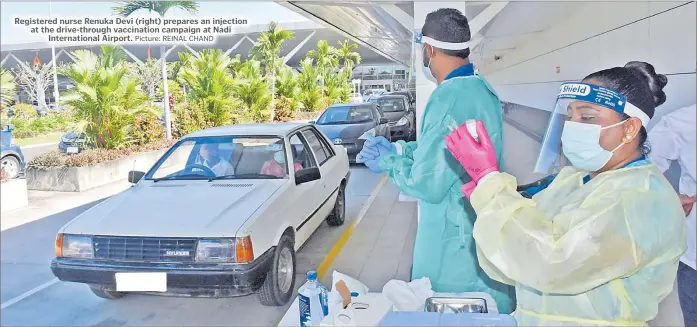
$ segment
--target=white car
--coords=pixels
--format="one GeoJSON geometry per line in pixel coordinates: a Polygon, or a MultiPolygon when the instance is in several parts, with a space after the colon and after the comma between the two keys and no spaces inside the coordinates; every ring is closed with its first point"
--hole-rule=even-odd
{"type": "Polygon", "coordinates": [[[255,124],[212,128],[184,136],[159,159],[147,173],[131,171],[128,178],[133,187],[91,208],[61,228],[56,239],[56,257],[51,264],[52,271],[60,280],[88,284],[96,295],[110,299],[118,298],[129,292],[166,293],[218,297],[246,295],[257,291],[263,305],[284,305],[291,298],[295,282],[296,252],[325,220],[331,226],[343,225],[345,217],[345,190],[350,174],[346,150],[334,145],[313,126],[306,124],[255,124]]]}

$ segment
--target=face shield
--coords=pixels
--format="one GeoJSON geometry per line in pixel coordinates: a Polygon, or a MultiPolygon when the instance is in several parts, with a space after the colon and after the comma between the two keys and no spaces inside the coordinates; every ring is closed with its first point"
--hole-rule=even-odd
{"type": "Polygon", "coordinates": [[[445,50],[464,50],[469,48],[469,42],[459,42],[455,43],[449,42],[439,41],[427,36],[425,36],[420,32],[414,32],[414,42],[415,46],[421,53],[423,65],[424,73],[429,80],[436,81],[430,69],[431,61],[433,53],[429,55],[424,54],[425,44],[429,44],[433,48],[437,48],[445,50]]]}
{"type": "MultiPolygon", "coordinates": [[[[584,102],[605,107],[630,117],[640,119],[643,126],[647,126],[650,119],[648,115],[627,101],[625,97],[617,91],[601,86],[578,82],[562,84],[560,88],[555,106],[552,112],[535,167],[534,172],[549,175],[556,173],[570,161],[563,154],[561,138],[564,126],[568,119],[570,105],[575,102],[584,102]]],[[[598,138],[602,128],[598,127],[593,131],[589,129],[588,138],[592,138],[595,131],[598,138]]],[[[620,124],[616,124],[605,128],[616,126],[620,124]]]]}

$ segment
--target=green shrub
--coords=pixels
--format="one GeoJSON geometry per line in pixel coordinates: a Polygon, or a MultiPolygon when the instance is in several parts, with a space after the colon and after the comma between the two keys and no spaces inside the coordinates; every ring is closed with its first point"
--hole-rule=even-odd
{"type": "Polygon", "coordinates": [[[85,150],[77,154],[67,154],[60,151],[52,151],[36,157],[28,164],[28,169],[45,170],[53,168],[74,167],[82,167],[89,166],[126,157],[138,153],[147,152],[165,149],[176,143],[176,140],[169,141],[162,139],[156,141],[141,145],[120,149],[106,149],[98,148],[85,150]]]}
{"type": "Polygon", "coordinates": [[[287,122],[292,120],[295,115],[298,106],[296,101],[294,99],[285,97],[286,96],[282,96],[275,100],[274,104],[275,110],[275,114],[274,121],[287,122]]]}
{"type": "Polygon", "coordinates": [[[33,137],[39,134],[39,133],[31,129],[30,126],[32,120],[29,118],[18,116],[16,116],[9,119],[10,124],[14,124],[14,129],[12,132],[13,137],[18,139],[25,138],[33,137]]]}
{"type": "Polygon", "coordinates": [[[131,137],[135,144],[142,145],[155,141],[164,137],[165,132],[160,120],[156,115],[145,113],[137,114],[134,119],[131,132],[131,137]]]}
{"type": "Polygon", "coordinates": [[[29,104],[21,103],[14,106],[13,109],[16,117],[20,117],[29,119],[37,116],[37,112],[34,106],[33,106],[29,104]]]}
{"type": "Polygon", "coordinates": [[[174,112],[174,125],[176,126],[177,134],[180,137],[184,135],[214,126],[208,119],[209,111],[194,103],[183,103],[175,105],[174,112]]]}

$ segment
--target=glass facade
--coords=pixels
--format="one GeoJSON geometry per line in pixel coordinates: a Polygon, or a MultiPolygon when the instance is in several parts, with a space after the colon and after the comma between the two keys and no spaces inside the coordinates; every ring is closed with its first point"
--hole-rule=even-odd
{"type": "Polygon", "coordinates": [[[388,91],[394,91],[408,88],[409,84],[413,84],[414,75],[412,78],[412,83],[408,83],[407,79],[409,78],[408,67],[401,65],[363,65],[356,67],[353,71],[353,79],[361,79],[361,91],[368,89],[384,89],[388,91]]]}

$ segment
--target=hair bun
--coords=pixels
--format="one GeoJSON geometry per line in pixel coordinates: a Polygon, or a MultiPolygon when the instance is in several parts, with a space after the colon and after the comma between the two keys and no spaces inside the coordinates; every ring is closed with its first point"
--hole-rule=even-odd
{"type": "Polygon", "coordinates": [[[657,74],[653,66],[646,62],[632,61],[627,63],[624,67],[633,71],[642,76],[647,82],[653,97],[655,106],[658,107],[666,101],[666,95],[663,89],[668,84],[668,78],[662,74],[657,74]]]}

